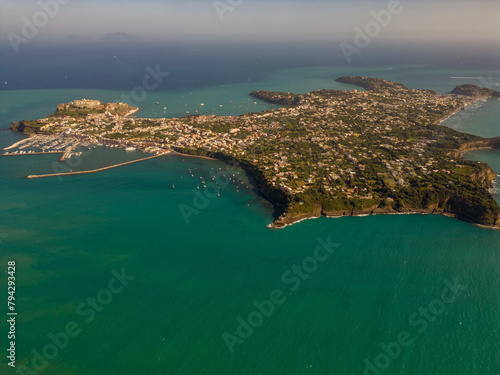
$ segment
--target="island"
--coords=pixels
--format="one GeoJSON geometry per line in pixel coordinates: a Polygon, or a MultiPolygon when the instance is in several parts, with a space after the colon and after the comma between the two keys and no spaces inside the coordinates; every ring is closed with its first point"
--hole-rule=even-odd
{"type": "Polygon", "coordinates": [[[432,213],[450,215],[459,219],[500,229],[500,208],[490,192],[496,175],[487,164],[468,160],[463,157],[466,151],[478,148],[500,149],[500,138],[485,138],[459,132],[439,124],[442,120],[483,98],[497,96],[497,93],[469,85],[458,87],[446,96],[429,90],[410,89],[399,83],[359,76],[355,77],[340,77],[337,81],[357,88],[346,86],[346,90],[319,90],[304,94],[263,91],[251,92],[251,97],[283,106],[271,110],[237,116],[191,115],[180,118],[138,118],[129,116],[139,109],[124,103],[104,103],[94,100],[80,100],[58,106],[54,114],[39,120],[13,122],[11,129],[35,136],[43,136],[138,149],[155,155],[170,151],[215,158],[241,167],[254,176],[261,192],[278,210],[272,227],[280,228],[304,219],[323,216],[332,217],[400,213],[432,213]]]}

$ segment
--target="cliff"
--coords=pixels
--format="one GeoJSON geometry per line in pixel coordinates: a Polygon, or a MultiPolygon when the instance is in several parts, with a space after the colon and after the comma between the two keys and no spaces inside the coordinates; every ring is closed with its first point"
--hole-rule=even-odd
{"type": "Polygon", "coordinates": [[[171,119],[123,119],[125,115],[137,109],[122,103],[106,103],[84,99],[60,105],[55,114],[41,120],[13,122],[12,129],[26,133],[62,135],[70,133],[80,134],[91,142],[111,142],[135,147],[149,152],[170,149],[195,155],[209,156],[242,167],[254,176],[262,193],[275,207],[275,228],[310,217],[366,215],[415,212],[449,214],[461,219],[491,226],[499,225],[500,208],[488,190],[495,175],[487,165],[463,159],[464,152],[479,148],[500,148],[500,138],[485,139],[437,125],[442,119],[474,102],[477,99],[459,95],[441,95],[428,90],[411,90],[398,83],[372,78],[343,76],[337,81],[364,87],[369,91],[319,90],[304,94],[263,91],[253,91],[250,96],[285,107],[264,112],[243,114],[239,116],[189,116],[171,119]]]}
{"type": "Polygon", "coordinates": [[[10,128],[11,130],[27,134],[34,134],[38,133],[44,124],[36,121],[27,121],[21,120],[23,121],[16,122],[12,122],[12,124],[10,128]]]}
{"type": "Polygon", "coordinates": [[[458,148],[458,150],[450,152],[449,155],[457,158],[461,157],[466,153],[470,151],[481,149],[496,149],[500,150],[500,137],[496,137],[494,138],[484,138],[476,140],[466,142],[462,142],[458,148]]]}
{"type": "Polygon", "coordinates": [[[421,200],[420,204],[398,206],[386,206],[382,203],[361,209],[327,210],[321,206],[317,206],[307,212],[284,212],[270,226],[278,229],[305,219],[313,218],[317,218],[321,216],[330,217],[360,216],[386,214],[408,214],[412,213],[425,214],[442,214],[449,215],[461,220],[500,229],[500,212],[494,201],[487,204],[479,197],[475,199],[468,196],[455,195],[457,196],[443,196],[441,202],[430,204],[421,200]]]}

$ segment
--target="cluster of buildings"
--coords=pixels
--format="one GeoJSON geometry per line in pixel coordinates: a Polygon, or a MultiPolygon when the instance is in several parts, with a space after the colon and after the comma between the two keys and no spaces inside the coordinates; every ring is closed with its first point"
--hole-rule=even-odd
{"type": "Polygon", "coordinates": [[[444,135],[440,133],[435,125],[444,117],[471,103],[472,99],[461,96],[442,96],[425,90],[402,90],[396,91],[335,91],[323,90],[302,95],[297,106],[280,108],[261,113],[232,116],[198,115],[169,119],[139,118],[127,117],[118,111],[110,111],[108,106],[98,101],[83,99],[64,105],[101,111],[93,111],[82,117],[68,115],[40,120],[43,124],[40,131],[84,138],[92,142],[110,143],[136,147],[148,152],[163,152],[169,149],[199,150],[208,154],[221,152],[238,160],[245,160],[259,167],[269,182],[290,194],[298,195],[320,190],[332,197],[371,199],[381,184],[392,188],[408,186],[410,180],[417,178],[424,180],[434,173],[451,174],[450,168],[461,165],[445,163],[439,155],[429,151],[443,139],[444,135]]]}

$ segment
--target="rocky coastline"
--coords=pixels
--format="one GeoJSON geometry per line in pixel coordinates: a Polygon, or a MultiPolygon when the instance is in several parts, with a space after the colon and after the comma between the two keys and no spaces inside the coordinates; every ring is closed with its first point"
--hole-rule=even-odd
{"type": "Polygon", "coordinates": [[[275,220],[269,227],[281,228],[306,219],[321,217],[365,216],[383,214],[441,214],[490,227],[500,228],[500,209],[488,190],[497,176],[487,164],[463,160],[464,153],[478,149],[500,149],[500,137],[488,139],[463,133],[437,125],[442,119],[472,103],[478,95],[487,95],[484,91],[468,88],[450,96],[437,95],[430,90],[411,90],[398,83],[372,78],[343,76],[336,81],[363,87],[368,91],[320,90],[306,94],[299,94],[259,91],[251,93],[252,97],[286,107],[262,113],[242,115],[238,117],[190,116],[178,119],[144,119],[127,117],[139,109],[123,103],[104,103],[86,99],[59,105],[55,114],[40,120],[14,122],[10,129],[27,134],[50,134],[56,137],[80,137],[91,143],[140,149],[150,153],[178,152],[187,155],[217,159],[242,168],[254,177],[261,193],[275,208],[275,220]],[[369,138],[362,132],[367,128],[373,129],[369,138]],[[402,110],[406,115],[400,118],[402,110]]]}
{"type": "Polygon", "coordinates": [[[438,214],[449,217],[453,217],[460,220],[475,224],[484,228],[496,229],[500,229],[500,217],[491,224],[484,224],[476,222],[473,217],[469,217],[464,215],[460,215],[455,212],[451,212],[436,206],[426,208],[412,208],[408,207],[399,209],[395,209],[391,207],[387,208],[374,207],[362,210],[354,210],[348,211],[344,210],[334,211],[315,210],[314,212],[297,214],[295,213],[284,213],[272,223],[268,226],[271,228],[279,229],[287,227],[308,219],[315,219],[320,217],[333,218],[339,218],[353,216],[363,217],[367,216],[382,215],[422,214],[438,214]]]}

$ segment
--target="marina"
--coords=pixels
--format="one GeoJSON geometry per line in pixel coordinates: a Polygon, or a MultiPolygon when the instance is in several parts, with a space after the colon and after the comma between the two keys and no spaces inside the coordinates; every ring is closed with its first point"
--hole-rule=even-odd
{"type": "Polygon", "coordinates": [[[89,149],[93,146],[89,142],[73,137],[60,137],[40,135],[34,135],[20,141],[8,147],[4,148],[5,153],[0,155],[1,156],[33,155],[48,154],[62,154],[60,161],[63,161],[72,157],[73,156],[80,156],[84,149],[89,149]]]}
{"type": "Polygon", "coordinates": [[[46,154],[63,154],[59,160],[62,162],[73,157],[79,157],[89,152],[97,147],[122,148],[128,152],[140,151],[151,154],[162,154],[167,151],[165,148],[150,147],[140,148],[112,141],[91,141],[86,138],[81,137],[69,136],[58,137],[43,135],[33,135],[29,137],[17,142],[10,146],[3,148],[4,152],[1,156],[39,155],[46,154]]]}
{"type": "MultiPolygon", "coordinates": [[[[70,146],[45,148],[51,155],[29,158],[0,158],[5,177],[2,188],[2,229],[2,250],[19,259],[19,267],[24,264],[23,281],[24,315],[38,318],[25,320],[19,339],[25,347],[42,352],[49,332],[62,330],[66,321],[75,319],[86,330],[50,363],[44,373],[74,375],[81,373],[104,375],[125,372],[183,375],[194,373],[222,374],[271,372],[276,374],[333,373],[362,374],[365,357],[371,360],[382,351],[380,344],[394,342],[403,329],[416,339],[384,373],[397,374],[416,367],[424,373],[467,375],[477,369],[478,373],[496,373],[491,361],[498,353],[498,337],[484,328],[495,326],[497,290],[493,287],[497,273],[498,233],[445,217],[415,214],[305,220],[279,231],[265,227],[273,220],[273,206],[263,199],[255,182],[243,171],[213,160],[174,153],[156,159],[95,174],[61,178],[25,179],[29,175],[97,169],[146,156],[141,145],[96,137],[87,148],[80,142],[72,154],[83,152],[81,163],[70,159],[57,170],[50,169],[70,146]],[[253,310],[252,301],[264,301],[275,287],[286,293],[287,300],[243,345],[236,344],[234,356],[228,352],[221,334],[238,329],[237,316],[245,319],[253,310]],[[137,277],[88,325],[75,314],[76,306],[107,286],[113,268],[120,272],[137,277]],[[442,294],[444,279],[469,286],[420,336],[407,318],[442,294]],[[294,291],[280,280],[284,272],[314,254],[318,238],[341,244],[327,261],[318,263],[318,269],[294,291]],[[182,203],[197,210],[186,224],[178,206],[182,203]],[[208,198],[209,205],[200,210],[192,203],[196,196],[198,204],[208,198]],[[477,354],[467,344],[472,342],[478,343],[477,354]],[[100,355],[102,348],[117,355],[100,355]],[[125,152],[128,146],[137,147],[137,151],[125,152]],[[357,346],[343,345],[355,339],[357,346]],[[447,346],[451,336],[454,347],[447,346]],[[338,356],[323,355],[327,351],[338,356]],[[261,350],[270,345],[268,353],[261,350]]],[[[493,120],[489,128],[474,120],[484,113],[497,118],[496,100],[491,100],[480,109],[470,112],[470,121],[461,117],[464,129],[499,136],[493,120]]],[[[232,93],[234,105],[221,98],[204,97],[187,109],[182,102],[176,114],[223,105],[228,112],[245,100],[232,93]]],[[[498,152],[477,149],[475,159],[490,163],[498,176],[498,152]]],[[[150,92],[150,103],[160,113],[165,102],[172,112],[176,106],[150,92]]],[[[21,139],[19,135],[0,132],[5,139],[1,149],[21,139]]],[[[35,92],[47,102],[46,114],[54,107],[50,94],[35,92]]],[[[6,152],[22,151],[21,157],[43,149],[13,148],[6,152]]],[[[11,113],[5,111],[9,119],[28,118],[30,113],[11,113]]]]}

